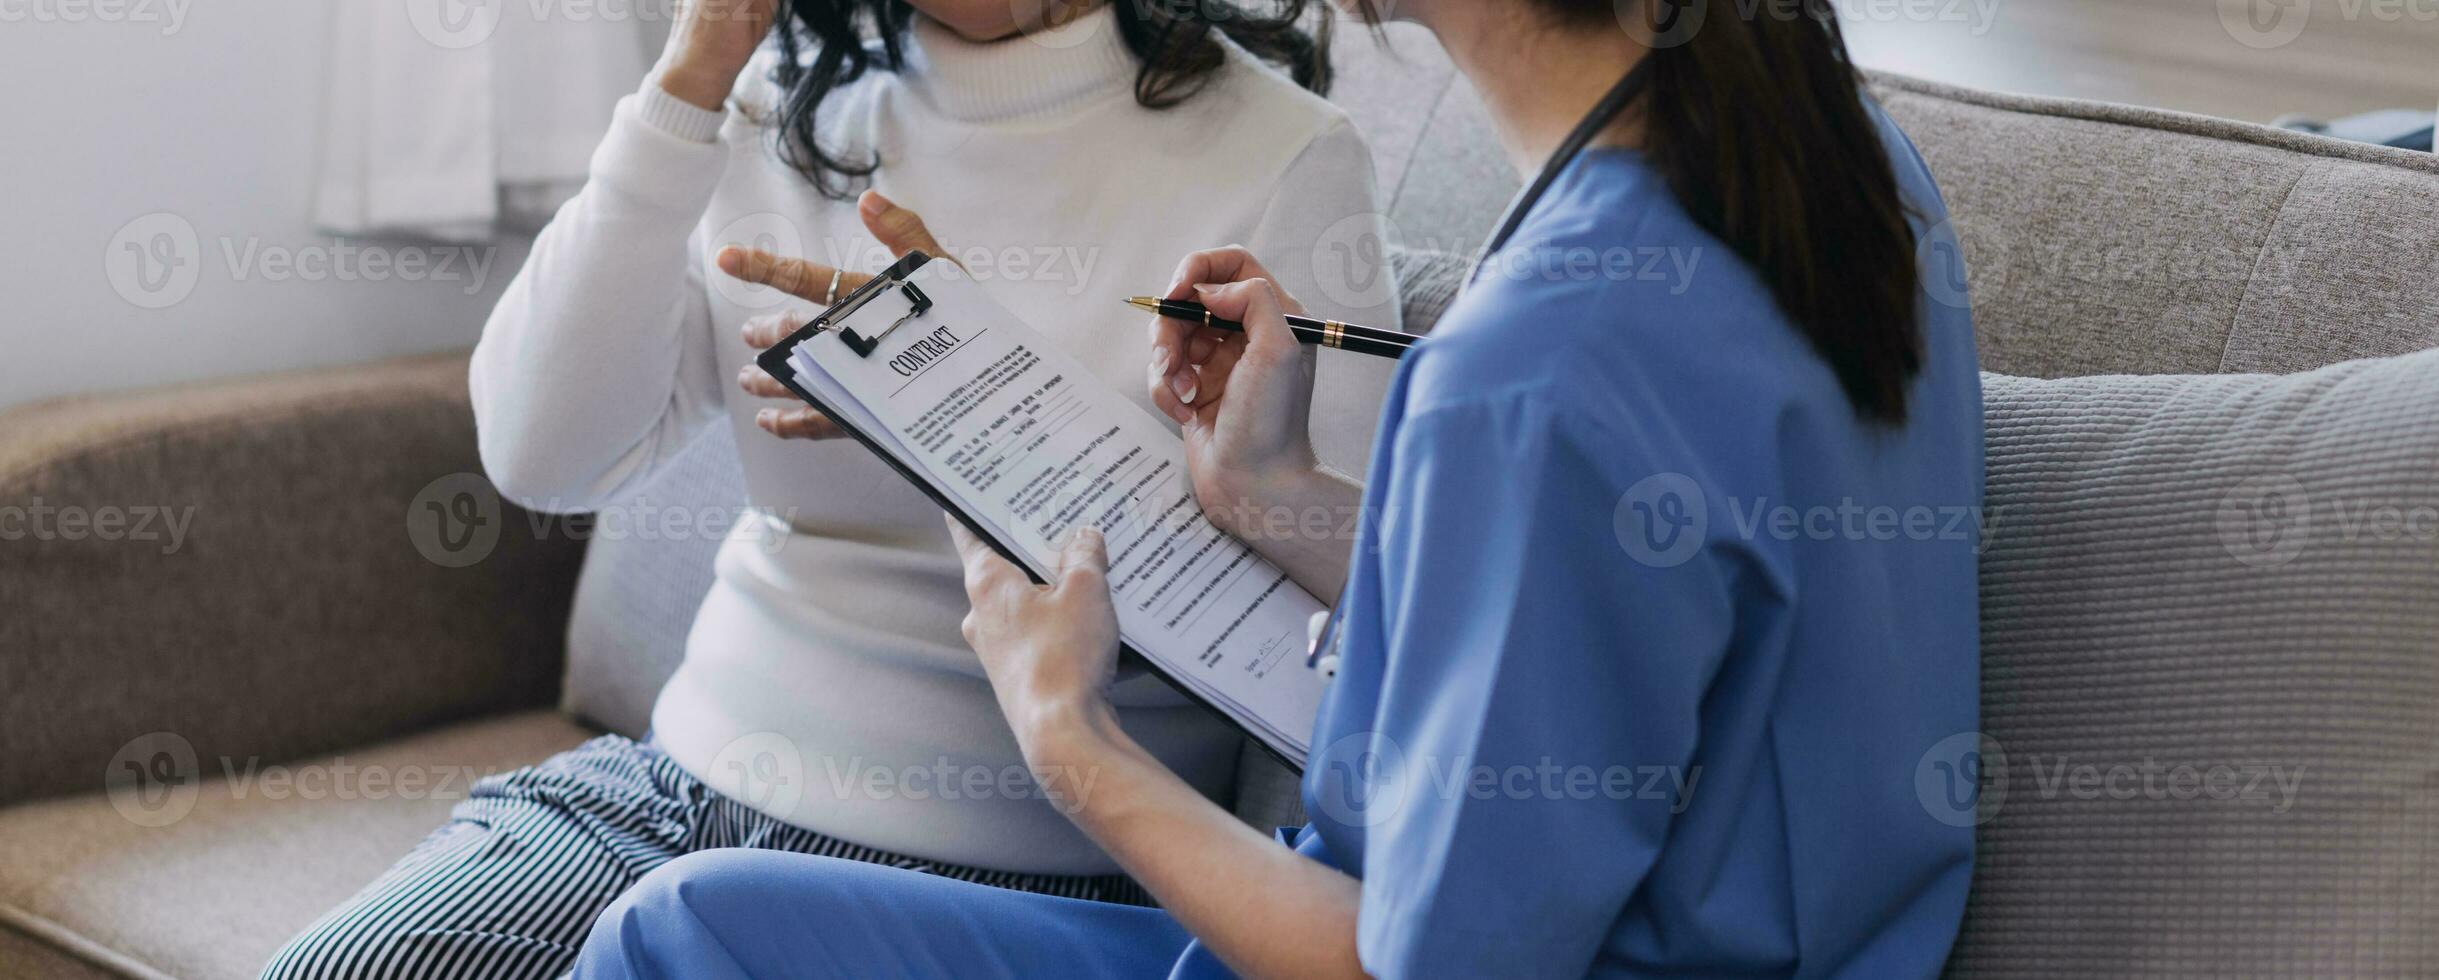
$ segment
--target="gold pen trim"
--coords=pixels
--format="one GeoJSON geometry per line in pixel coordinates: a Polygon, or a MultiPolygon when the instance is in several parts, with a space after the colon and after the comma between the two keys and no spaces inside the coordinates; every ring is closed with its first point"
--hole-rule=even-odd
{"type": "Polygon", "coordinates": [[[1338,321],[1323,321],[1321,342],[1324,346],[1335,348],[1342,348],[1346,325],[1338,321]]]}

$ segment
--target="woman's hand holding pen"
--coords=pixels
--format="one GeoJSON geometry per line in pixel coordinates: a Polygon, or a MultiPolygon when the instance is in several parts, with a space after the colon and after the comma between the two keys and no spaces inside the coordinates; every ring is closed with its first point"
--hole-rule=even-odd
{"type": "Polygon", "coordinates": [[[1235,531],[1246,507],[1257,506],[1318,465],[1309,437],[1309,410],[1316,360],[1315,349],[1298,342],[1280,315],[1303,312],[1300,303],[1280,290],[1260,262],[1245,249],[1233,246],[1193,253],[1181,263],[1164,298],[1196,300],[1215,315],[1244,323],[1243,332],[1222,331],[1179,319],[1154,319],[1149,384],[1154,405],[1182,428],[1198,499],[1216,525],[1235,531]]]}
{"type": "MultiPolygon", "coordinates": [[[[723,273],[825,306],[870,280],[871,274],[841,270],[806,260],[732,245],[722,249],[715,258],[723,273]]],[[[799,401],[758,365],[749,362],[738,376],[738,384],[746,393],[787,403],[757,411],[758,427],[780,438],[817,440],[838,438],[845,434],[821,412],[799,401]]],[[[858,201],[859,216],[868,229],[892,255],[918,249],[936,257],[947,254],[918,215],[874,191],[866,191],[858,201]]],[[[791,310],[749,318],[741,329],[744,342],[755,350],[765,350],[783,340],[804,324],[802,315],[791,310]]]]}
{"type": "Polygon", "coordinates": [[[1180,265],[1165,299],[1195,299],[1215,316],[1243,323],[1241,334],[1165,317],[1153,320],[1149,386],[1153,403],[1181,427],[1192,485],[1209,521],[1253,545],[1315,595],[1331,599],[1343,581],[1349,543],[1333,535],[1311,535],[1307,528],[1352,526],[1350,521],[1306,521],[1308,514],[1348,517],[1360,503],[1361,486],[1319,463],[1310,439],[1309,419],[1317,358],[1316,348],[1299,342],[1282,315],[1303,313],[1296,300],[1279,289],[1267,269],[1243,247],[1232,246],[1190,254],[1180,265]],[[1273,521],[1279,508],[1287,508],[1289,521],[1273,521]]]}

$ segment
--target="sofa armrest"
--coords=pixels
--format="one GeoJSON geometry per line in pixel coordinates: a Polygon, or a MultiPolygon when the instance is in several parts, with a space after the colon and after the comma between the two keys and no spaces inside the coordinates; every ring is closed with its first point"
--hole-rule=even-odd
{"type": "Polygon", "coordinates": [[[566,522],[541,524],[500,501],[480,475],[461,353],[232,382],[88,397],[25,406],[0,415],[0,805],[45,794],[101,789],[115,753],[142,734],[167,731],[191,744],[206,771],[323,752],[454,719],[552,701],[558,684],[563,630],[582,544],[566,522]],[[449,508],[497,529],[437,526],[449,508]]]}

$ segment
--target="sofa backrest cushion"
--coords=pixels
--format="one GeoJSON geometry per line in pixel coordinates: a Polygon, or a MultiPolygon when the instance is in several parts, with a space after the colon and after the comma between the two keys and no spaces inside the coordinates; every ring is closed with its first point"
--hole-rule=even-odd
{"type": "Polygon", "coordinates": [[[2288,375],[2110,376],[2047,380],[1985,375],[1988,476],[1981,582],[1984,734],[1977,880],[1950,973],[1987,976],[2439,975],[2439,968],[2439,697],[2439,350],[2288,375]]]}
{"type": "Polygon", "coordinates": [[[2086,102],[1998,95],[1881,74],[1872,91],[1918,146],[1940,185],[1966,256],[1983,368],[2038,378],[2113,373],[2293,372],[2352,358],[2412,352],[2439,343],[2439,226],[2439,157],[2186,114],[2086,102]]]}
{"type": "MultiPolygon", "coordinates": [[[[639,738],[646,732],[657,693],[682,660],[688,631],[713,580],[713,559],[725,536],[719,532],[645,537],[598,535],[590,542],[576,588],[566,636],[567,653],[561,707],[609,731],[639,738]]],[[[714,521],[689,520],[689,528],[726,528],[743,514],[747,501],[740,459],[729,425],[715,425],[669,464],[635,499],[617,505],[693,514],[711,511],[714,521]]]]}
{"type": "MultiPolygon", "coordinates": [[[[2439,157],[2174,112],[2071,100],[2002,95],[1875,73],[1869,89],[1912,138],[1937,178],[1967,259],[1984,369],[2040,378],[2109,373],[2292,372],[2357,357],[2407,353],[2439,343],[2439,274],[2439,157]]],[[[1430,38],[1412,25],[1391,25],[1384,46],[1362,31],[1340,32],[1338,97],[1373,145],[1392,232],[1409,246],[1464,254],[1478,245],[1519,181],[1491,131],[1481,104],[1430,38]]]]}

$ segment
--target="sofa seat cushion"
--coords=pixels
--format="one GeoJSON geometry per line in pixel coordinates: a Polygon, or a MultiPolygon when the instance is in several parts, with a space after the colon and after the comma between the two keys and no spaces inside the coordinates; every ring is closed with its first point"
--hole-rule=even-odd
{"type": "Polygon", "coordinates": [[[1918,775],[1927,808],[1967,801],[1955,820],[1981,819],[1976,883],[1949,972],[1962,976],[2439,975],[2439,707],[2439,349],[2290,375],[2106,376],[2047,381],[1985,375],[1988,531],[1981,566],[1984,733],[1928,754],[1918,775]],[[1978,748],[1982,798],[1940,789],[1942,773],[1971,773],[1978,748]]]}
{"type": "MultiPolygon", "coordinates": [[[[192,787],[155,797],[150,810],[124,792],[44,800],[0,810],[0,965],[83,962],[97,975],[164,975],[199,979],[253,977],[283,942],[367,883],[442,822],[476,777],[529,765],[590,737],[590,732],[554,711],[538,710],[476,721],[322,758],[280,765],[215,759],[173,763],[171,785],[192,787]]],[[[142,766],[163,743],[156,740],[122,755],[142,766]]]]}

